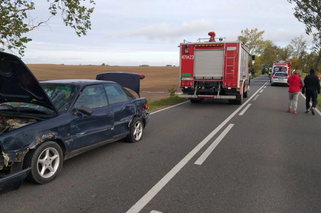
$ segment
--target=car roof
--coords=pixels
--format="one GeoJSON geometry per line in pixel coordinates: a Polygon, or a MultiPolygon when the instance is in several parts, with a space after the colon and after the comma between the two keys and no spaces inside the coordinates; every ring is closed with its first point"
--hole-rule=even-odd
{"type": "Polygon", "coordinates": [[[69,84],[83,86],[95,84],[100,84],[102,83],[107,84],[105,83],[111,84],[115,84],[115,82],[111,81],[98,80],[86,79],[62,79],[60,80],[52,80],[40,81],[40,84],[48,83],[57,84],[69,84]]]}

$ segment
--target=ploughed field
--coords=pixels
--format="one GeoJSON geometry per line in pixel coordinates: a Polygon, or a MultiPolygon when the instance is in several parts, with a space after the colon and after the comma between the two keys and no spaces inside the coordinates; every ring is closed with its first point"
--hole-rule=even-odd
{"type": "Polygon", "coordinates": [[[141,93],[141,97],[145,97],[148,102],[167,98],[171,95],[168,90],[174,86],[177,90],[177,92],[181,92],[178,84],[179,82],[179,67],[163,66],[165,67],[155,66],[110,66],[88,65],[65,65],[43,64],[27,64],[28,67],[39,81],[45,80],[64,79],[95,79],[97,74],[108,72],[129,72],[141,74],[145,75],[145,79],[141,80],[141,87],[140,91],[141,93]]]}

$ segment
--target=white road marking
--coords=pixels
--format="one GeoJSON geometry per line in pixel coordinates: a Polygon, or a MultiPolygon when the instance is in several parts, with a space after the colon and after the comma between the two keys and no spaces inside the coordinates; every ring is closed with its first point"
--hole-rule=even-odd
{"type": "Polygon", "coordinates": [[[264,89],[263,89],[259,92],[262,93],[264,89]]]}
{"type": "Polygon", "coordinates": [[[195,156],[200,149],[208,143],[210,139],[234,117],[252,98],[262,89],[264,85],[256,91],[247,101],[238,108],[227,118],[216,128],[207,136],[191,151],[176,165],[158,182],[139,200],[125,213],[137,213],[145,207],[160,191],[185,165],[195,156]]]}
{"type": "Polygon", "coordinates": [[[234,125],[235,124],[229,124],[227,128],[221,133],[205,151],[195,162],[194,164],[201,165],[207,158],[212,152],[221,141],[231,129],[234,125]]]}
{"type": "Polygon", "coordinates": [[[252,81],[259,82],[266,82],[266,80],[253,79],[252,81]]]}
{"type": "Polygon", "coordinates": [[[257,94],[253,100],[254,101],[260,96],[258,95],[257,94]]]}
{"type": "Polygon", "coordinates": [[[154,210],[153,210],[149,213],[162,213],[162,212],[154,210]]]}
{"type": "Polygon", "coordinates": [[[266,87],[267,86],[264,86],[264,90],[266,87]]]}
{"type": "Polygon", "coordinates": [[[252,104],[248,104],[239,114],[241,117],[251,105],[252,104]]]}
{"type": "Polygon", "coordinates": [[[181,103],[165,108],[151,113],[149,114],[153,114],[166,110],[180,105],[188,103],[190,101],[186,101],[181,103]]]}

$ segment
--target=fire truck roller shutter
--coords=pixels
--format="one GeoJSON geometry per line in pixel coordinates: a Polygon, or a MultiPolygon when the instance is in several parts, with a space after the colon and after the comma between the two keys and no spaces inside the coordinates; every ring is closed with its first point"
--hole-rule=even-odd
{"type": "Polygon", "coordinates": [[[223,76],[224,53],[224,50],[215,50],[211,49],[213,50],[195,50],[194,67],[194,77],[197,79],[221,79],[223,76]]]}

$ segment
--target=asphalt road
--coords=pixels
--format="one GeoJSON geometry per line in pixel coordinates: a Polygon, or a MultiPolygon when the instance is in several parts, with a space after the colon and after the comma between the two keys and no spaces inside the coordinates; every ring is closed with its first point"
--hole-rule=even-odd
{"type": "Polygon", "coordinates": [[[266,75],[251,80],[251,89],[249,97],[245,99],[243,105],[230,105],[221,100],[209,100],[199,104],[186,103],[164,110],[152,113],[150,122],[146,128],[143,140],[138,143],[130,144],[120,141],[100,148],[65,161],[62,171],[56,180],[46,185],[37,185],[26,182],[17,190],[0,194],[0,212],[13,213],[30,213],[57,212],[62,213],[85,212],[93,213],[104,212],[111,213],[126,212],[167,213],[254,212],[292,212],[321,212],[321,145],[320,134],[321,114],[312,115],[305,113],[305,98],[300,94],[297,115],[287,112],[288,87],[270,86],[266,75]]]}

